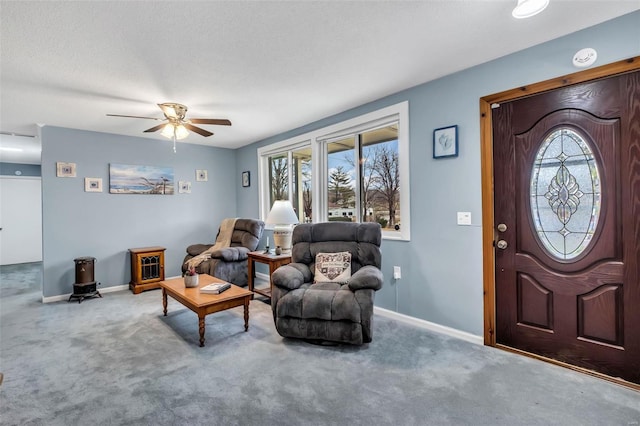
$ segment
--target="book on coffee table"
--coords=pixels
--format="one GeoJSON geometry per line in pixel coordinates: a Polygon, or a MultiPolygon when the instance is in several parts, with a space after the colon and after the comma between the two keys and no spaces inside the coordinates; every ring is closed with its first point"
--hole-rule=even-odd
{"type": "Polygon", "coordinates": [[[227,283],[214,283],[203,287],[199,289],[201,293],[212,294],[219,294],[230,288],[231,284],[227,283]]]}

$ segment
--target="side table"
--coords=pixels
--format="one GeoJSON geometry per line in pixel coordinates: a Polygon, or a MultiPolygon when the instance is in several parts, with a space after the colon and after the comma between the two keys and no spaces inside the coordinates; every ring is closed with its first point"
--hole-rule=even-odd
{"type": "Polygon", "coordinates": [[[145,290],[160,288],[159,282],[165,279],[164,268],[164,253],[166,249],[163,247],[153,246],[155,247],[129,248],[131,259],[131,280],[129,287],[134,294],[138,294],[145,290]]]}
{"type": "Polygon", "coordinates": [[[266,297],[271,297],[272,282],[271,281],[271,274],[279,267],[291,263],[291,254],[283,254],[277,255],[263,252],[263,251],[248,252],[248,290],[266,297]],[[255,267],[255,263],[260,263],[269,265],[269,279],[270,285],[268,289],[254,289],[255,267]]]}

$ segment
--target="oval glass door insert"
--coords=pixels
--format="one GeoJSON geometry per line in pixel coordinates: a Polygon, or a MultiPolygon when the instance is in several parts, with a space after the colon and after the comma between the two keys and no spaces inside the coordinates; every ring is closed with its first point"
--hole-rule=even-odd
{"type": "Polygon", "coordinates": [[[589,145],[577,131],[571,128],[564,127],[554,131],[545,138],[535,157],[530,183],[530,206],[536,233],[545,250],[554,258],[565,261],[576,258],[589,246],[597,226],[601,209],[601,183],[600,176],[593,152],[589,145]]]}

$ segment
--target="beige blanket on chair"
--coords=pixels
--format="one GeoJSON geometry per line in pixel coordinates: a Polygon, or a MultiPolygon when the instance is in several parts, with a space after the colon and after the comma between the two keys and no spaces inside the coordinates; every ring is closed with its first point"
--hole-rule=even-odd
{"type": "Polygon", "coordinates": [[[205,251],[187,261],[187,265],[188,269],[195,268],[203,262],[211,258],[211,254],[216,251],[230,246],[232,234],[234,229],[237,218],[225,218],[222,222],[214,245],[205,251]]]}

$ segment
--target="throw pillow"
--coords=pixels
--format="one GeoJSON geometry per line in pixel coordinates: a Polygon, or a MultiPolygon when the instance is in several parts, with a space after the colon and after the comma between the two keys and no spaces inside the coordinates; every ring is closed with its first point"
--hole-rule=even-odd
{"type": "Polygon", "coordinates": [[[324,282],[347,283],[351,276],[351,256],[350,252],[339,252],[337,253],[318,253],[316,256],[315,266],[314,283],[324,282]]]}

